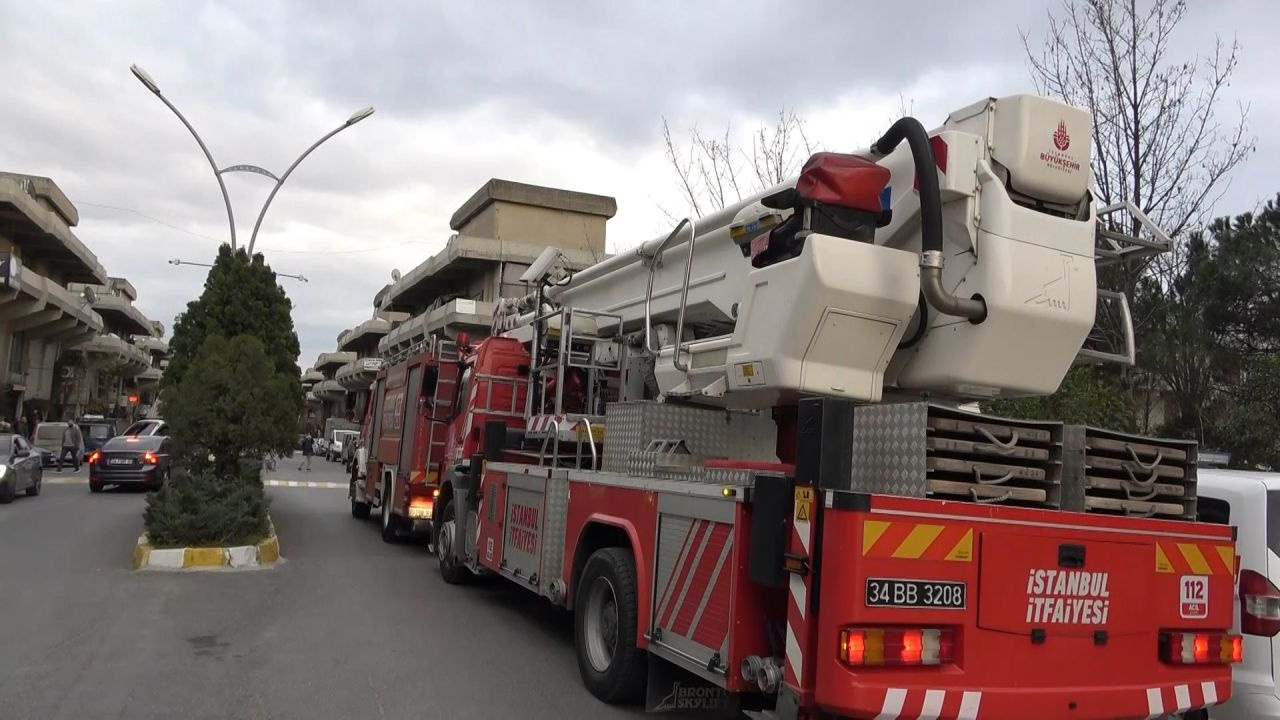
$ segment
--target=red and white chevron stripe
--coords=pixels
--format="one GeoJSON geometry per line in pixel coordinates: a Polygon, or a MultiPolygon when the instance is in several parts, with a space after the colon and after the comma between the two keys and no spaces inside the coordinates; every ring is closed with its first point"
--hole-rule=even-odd
{"type": "Polygon", "coordinates": [[[888,688],[880,713],[875,720],[939,720],[939,718],[954,718],[958,720],[977,720],[983,691],[971,690],[917,689],[888,688]]]}
{"type": "Polygon", "coordinates": [[[1172,713],[1183,712],[1194,708],[1209,707],[1217,704],[1229,696],[1229,681],[1213,682],[1206,682],[1149,688],[1145,691],[1149,711],[1148,720],[1159,718],[1172,713]]]}
{"type": "MultiPolygon", "coordinates": [[[[804,671],[804,658],[811,653],[811,635],[807,620],[807,611],[811,574],[789,573],[789,599],[787,617],[787,629],[785,641],[784,674],[784,683],[800,695],[809,688],[804,671]]],[[[811,557],[813,524],[806,520],[794,520],[788,552],[806,558],[811,557]]]]}

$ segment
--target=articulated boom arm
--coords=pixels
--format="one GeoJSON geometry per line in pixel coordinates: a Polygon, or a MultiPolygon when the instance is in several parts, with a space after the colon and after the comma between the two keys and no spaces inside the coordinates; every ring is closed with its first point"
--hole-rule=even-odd
{"type": "Polygon", "coordinates": [[[1128,310],[1123,297],[1097,290],[1095,265],[1168,249],[1168,239],[1131,207],[1095,208],[1089,191],[1091,119],[1085,112],[1038,96],[1021,95],[981,101],[952,113],[944,125],[928,134],[910,117],[898,122],[872,148],[850,155],[816,154],[796,178],[708,216],[680,223],[676,229],[520,299],[501,304],[494,330],[508,330],[556,307],[588,309],[617,319],[597,319],[599,332],[627,335],[637,355],[649,358],[659,394],[744,409],[792,404],[802,395],[823,394],[876,403],[889,394],[951,398],[955,401],[1053,393],[1072,364],[1082,359],[1133,362],[1131,338],[1120,351],[1082,350],[1094,328],[1098,297],[1128,310]],[[1123,210],[1131,211],[1155,239],[1139,239],[1119,233],[1098,216],[1123,210]]]}

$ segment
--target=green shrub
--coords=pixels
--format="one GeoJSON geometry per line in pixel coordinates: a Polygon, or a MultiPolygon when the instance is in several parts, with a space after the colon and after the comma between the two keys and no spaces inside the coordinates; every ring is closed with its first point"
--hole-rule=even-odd
{"type": "Polygon", "coordinates": [[[193,473],[178,469],[160,491],[148,496],[144,517],[145,526],[152,546],[161,547],[251,545],[265,538],[269,533],[267,510],[269,506],[260,482],[247,482],[243,477],[221,478],[211,472],[193,473]]]}

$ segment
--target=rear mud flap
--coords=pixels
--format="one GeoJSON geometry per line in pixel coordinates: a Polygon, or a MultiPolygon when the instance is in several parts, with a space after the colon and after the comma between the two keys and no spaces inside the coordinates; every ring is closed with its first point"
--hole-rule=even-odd
{"type": "Polygon", "coordinates": [[[730,693],[650,653],[648,659],[646,711],[652,713],[698,713],[700,717],[727,718],[741,718],[743,709],[738,695],[730,693]]]}

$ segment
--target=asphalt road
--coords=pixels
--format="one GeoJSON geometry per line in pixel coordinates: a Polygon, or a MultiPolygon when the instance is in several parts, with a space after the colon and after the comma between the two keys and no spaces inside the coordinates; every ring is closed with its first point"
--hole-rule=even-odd
{"type": "MultiPolygon", "coordinates": [[[[523,590],[496,581],[463,588],[444,585],[425,546],[383,544],[372,521],[352,520],[342,488],[269,486],[284,563],[274,569],[232,572],[135,572],[130,569],[131,552],[140,530],[145,494],[129,492],[88,493],[83,470],[78,475],[49,473],[43,494],[0,507],[0,719],[185,718],[598,718],[639,716],[642,710],[613,708],[599,703],[580,684],[573,651],[571,617],[523,590]]],[[[281,482],[343,483],[339,465],[318,460],[312,473],[298,473],[286,460],[271,478],[281,482]]]]}

